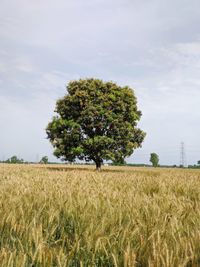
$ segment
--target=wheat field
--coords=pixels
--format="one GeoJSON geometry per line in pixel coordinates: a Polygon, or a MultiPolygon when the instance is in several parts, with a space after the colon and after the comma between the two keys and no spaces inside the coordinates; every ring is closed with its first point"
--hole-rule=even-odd
{"type": "Polygon", "coordinates": [[[104,168],[102,172],[98,173],[93,170],[94,167],[87,167],[52,165],[43,166],[35,165],[16,165],[0,164],[0,267],[36,267],[57,266],[62,267],[66,266],[75,267],[91,266],[158,267],[200,266],[200,174],[198,170],[109,167],[104,168]]]}

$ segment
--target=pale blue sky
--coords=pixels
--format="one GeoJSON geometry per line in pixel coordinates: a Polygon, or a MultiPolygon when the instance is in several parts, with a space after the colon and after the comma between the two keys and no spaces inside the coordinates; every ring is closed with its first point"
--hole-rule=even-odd
{"type": "Polygon", "coordinates": [[[185,142],[188,163],[196,163],[200,158],[200,32],[200,0],[84,0],[59,0],[55,1],[23,0],[1,0],[0,8],[0,158],[6,158],[15,154],[28,160],[35,160],[39,156],[48,155],[51,160],[55,159],[52,155],[53,149],[46,138],[45,127],[53,115],[56,100],[65,94],[65,85],[70,79],[93,77],[114,81],[121,85],[128,85],[134,88],[138,99],[138,104],[143,113],[140,127],[148,133],[142,148],[138,150],[128,161],[137,163],[141,162],[148,163],[150,152],[158,152],[162,164],[179,164],[180,142],[185,142]]]}

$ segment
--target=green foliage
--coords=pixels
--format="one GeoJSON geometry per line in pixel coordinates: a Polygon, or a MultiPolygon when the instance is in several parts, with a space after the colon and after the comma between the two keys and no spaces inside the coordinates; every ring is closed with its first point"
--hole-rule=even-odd
{"type": "Polygon", "coordinates": [[[150,162],[152,163],[153,167],[158,167],[159,160],[159,156],[155,153],[151,153],[150,158],[150,162]]]}
{"type": "Polygon", "coordinates": [[[124,162],[124,158],[130,156],[136,148],[140,147],[146,134],[136,126],[141,117],[141,113],[137,108],[137,101],[132,89],[128,87],[121,87],[112,82],[105,82],[95,79],[88,79],[83,80],[73,81],[68,84],[67,89],[68,93],[62,98],[57,101],[56,110],[57,114],[47,126],[47,135],[55,149],[54,153],[57,157],[67,161],[73,162],[77,158],[81,160],[92,161],[96,163],[97,168],[100,168],[104,159],[120,162],[124,162]]]}
{"type": "Polygon", "coordinates": [[[18,159],[18,157],[16,156],[12,156],[12,157],[6,160],[5,163],[17,164],[24,163],[24,160],[22,159],[18,159]]]}
{"type": "Polygon", "coordinates": [[[118,160],[117,156],[113,162],[113,166],[114,165],[116,166],[127,165],[125,160],[123,159],[125,158],[119,158],[118,160]]]}
{"type": "Polygon", "coordinates": [[[200,165],[200,160],[196,163],[199,165],[200,165]]]}
{"type": "Polygon", "coordinates": [[[41,164],[47,164],[48,162],[48,157],[47,156],[43,156],[41,160],[40,161],[41,164]]]}

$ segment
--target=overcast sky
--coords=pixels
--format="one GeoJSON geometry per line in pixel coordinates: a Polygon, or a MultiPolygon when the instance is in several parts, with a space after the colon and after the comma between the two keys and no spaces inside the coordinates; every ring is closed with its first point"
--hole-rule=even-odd
{"type": "Polygon", "coordinates": [[[158,152],[161,164],[180,164],[180,145],[181,141],[185,142],[185,147],[188,164],[197,162],[200,158],[200,6],[200,0],[59,0],[55,1],[47,0],[1,0],[0,7],[0,159],[7,158],[15,154],[25,159],[34,161],[44,155],[48,155],[51,160],[56,160],[52,155],[53,150],[46,137],[45,128],[52,116],[56,100],[64,95],[66,91],[65,85],[69,80],[90,77],[96,77],[106,81],[111,80],[121,85],[128,85],[134,88],[138,101],[139,108],[143,114],[141,121],[139,125],[147,134],[143,147],[137,150],[128,161],[137,163],[141,162],[148,163],[150,152],[158,152]]]}

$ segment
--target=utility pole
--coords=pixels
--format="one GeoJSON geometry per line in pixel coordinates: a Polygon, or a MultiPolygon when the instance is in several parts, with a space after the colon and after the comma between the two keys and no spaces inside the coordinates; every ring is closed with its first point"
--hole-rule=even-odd
{"type": "Polygon", "coordinates": [[[39,163],[39,154],[36,154],[36,163],[39,163]]]}
{"type": "Polygon", "coordinates": [[[181,142],[180,153],[180,167],[186,167],[186,159],[185,146],[184,142],[181,142]]]}

